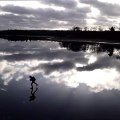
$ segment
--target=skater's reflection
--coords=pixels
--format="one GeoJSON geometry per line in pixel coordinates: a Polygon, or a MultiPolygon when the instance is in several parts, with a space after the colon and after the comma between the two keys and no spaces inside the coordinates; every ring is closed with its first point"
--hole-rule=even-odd
{"type": "Polygon", "coordinates": [[[38,88],[37,86],[39,85],[35,82],[36,80],[37,79],[33,76],[29,76],[31,83],[31,89],[30,87],[31,91],[31,96],[28,98],[30,98],[29,101],[34,101],[36,97],[35,94],[37,92],[38,88]],[[36,84],[35,89],[33,85],[35,84],[35,86],[36,84]]]}
{"type": "Polygon", "coordinates": [[[31,95],[29,101],[34,101],[36,98],[35,93],[36,93],[38,89],[37,86],[35,90],[33,89],[31,89],[31,95]]]}

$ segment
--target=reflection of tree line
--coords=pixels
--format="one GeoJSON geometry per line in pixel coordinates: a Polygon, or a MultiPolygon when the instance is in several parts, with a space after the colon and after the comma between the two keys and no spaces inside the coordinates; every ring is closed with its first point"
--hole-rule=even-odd
{"type": "Polygon", "coordinates": [[[89,50],[97,53],[103,52],[107,52],[109,56],[112,56],[114,51],[114,49],[120,50],[120,44],[110,44],[98,43],[84,42],[60,42],[60,46],[68,49],[69,50],[76,52],[81,51],[85,51],[89,50]]]}
{"type": "MultiPolygon", "coordinates": [[[[4,36],[1,38],[7,39],[9,41],[24,41],[28,42],[26,41],[42,40],[51,41],[55,41],[59,42],[60,46],[63,47],[67,48],[69,50],[76,51],[74,52],[83,51],[87,51],[88,49],[94,52],[98,53],[103,52],[107,52],[109,56],[112,56],[114,51],[114,49],[120,50],[120,44],[111,44],[91,42],[86,42],[88,41],[84,42],[83,41],[81,42],[77,42],[73,40],[71,41],[73,42],[70,42],[69,38],[67,42],[67,40],[63,41],[64,39],[62,40],[58,39],[54,39],[54,36],[53,38],[49,36],[26,36],[28,35],[24,36],[25,35],[21,36],[23,35],[19,36],[4,36]],[[60,42],[61,41],[63,42],[60,42]]],[[[120,54],[118,54],[117,58],[120,58],[120,54]]]]}
{"type": "Polygon", "coordinates": [[[39,40],[48,40],[52,38],[48,36],[26,36],[22,35],[24,36],[21,35],[19,36],[0,36],[0,38],[7,39],[9,41],[27,41],[25,42],[30,41],[36,40],[34,41],[39,40]]]}

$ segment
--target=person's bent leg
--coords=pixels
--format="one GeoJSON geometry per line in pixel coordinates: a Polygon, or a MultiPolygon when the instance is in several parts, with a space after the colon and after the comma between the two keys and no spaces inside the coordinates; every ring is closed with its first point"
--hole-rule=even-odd
{"type": "Polygon", "coordinates": [[[36,84],[37,87],[39,85],[35,82],[33,83],[36,84]]]}

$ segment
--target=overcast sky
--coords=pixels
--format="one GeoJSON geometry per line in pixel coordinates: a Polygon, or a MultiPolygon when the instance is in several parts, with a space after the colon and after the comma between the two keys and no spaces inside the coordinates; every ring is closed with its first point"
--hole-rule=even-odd
{"type": "Polygon", "coordinates": [[[93,25],[102,26],[109,26],[107,27],[114,26],[119,26],[120,20],[120,0],[70,0],[48,0],[30,1],[26,0],[26,1],[21,0],[23,1],[0,1],[0,29],[69,29],[73,27],[74,26],[79,26],[83,27],[88,26],[95,26],[93,25]]]}

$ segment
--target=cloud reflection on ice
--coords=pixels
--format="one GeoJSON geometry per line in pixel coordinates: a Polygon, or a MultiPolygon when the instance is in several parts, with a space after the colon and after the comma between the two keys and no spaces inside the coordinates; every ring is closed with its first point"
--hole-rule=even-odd
{"type": "Polygon", "coordinates": [[[1,42],[0,47],[6,44],[4,43],[8,44],[8,48],[4,49],[0,49],[0,60],[1,58],[0,65],[0,74],[1,78],[4,82],[4,85],[8,85],[11,80],[15,80],[17,81],[25,79],[30,75],[35,75],[39,77],[40,78],[42,74],[44,80],[51,81],[57,82],[57,83],[65,85],[67,87],[75,88],[79,86],[81,84],[86,84],[92,92],[99,92],[103,90],[110,90],[115,89],[120,90],[120,76],[119,72],[120,68],[120,61],[111,57],[111,58],[105,53],[100,53],[98,54],[90,52],[81,52],[83,51],[77,52],[68,51],[65,49],[60,49],[59,45],[58,43],[50,42],[39,42],[41,41],[33,42],[26,42],[28,43],[23,42],[19,43],[20,42],[11,42],[7,43],[9,41],[4,41],[3,43],[2,39],[1,42]]]}

